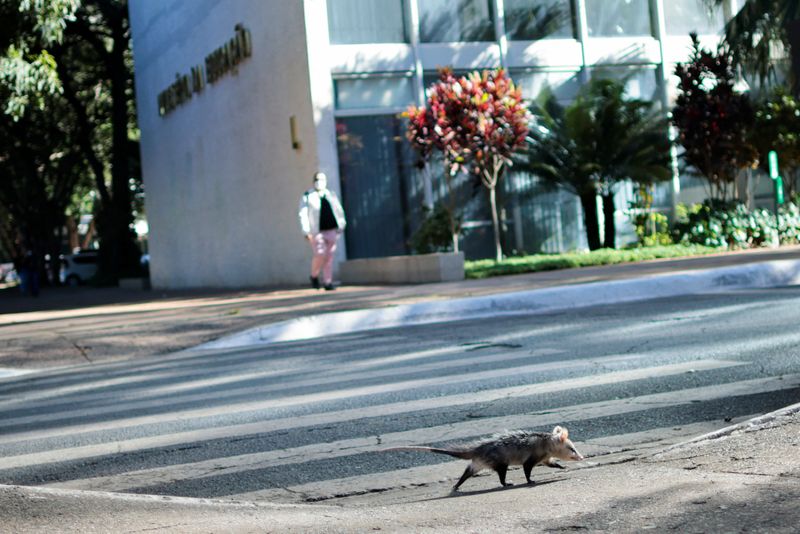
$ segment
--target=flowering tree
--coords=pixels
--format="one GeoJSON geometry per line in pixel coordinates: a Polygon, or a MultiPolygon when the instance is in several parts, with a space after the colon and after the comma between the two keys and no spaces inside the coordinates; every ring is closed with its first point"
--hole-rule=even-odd
{"type": "Polygon", "coordinates": [[[502,259],[499,222],[497,210],[496,190],[507,166],[511,166],[511,155],[525,143],[530,116],[519,89],[502,69],[472,73],[457,79],[449,69],[441,69],[439,81],[431,86],[426,108],[411,106],[404,115],[409,118],[407,137],[425,162],[435,150],[442,152],[447,170],[449,195],[453,195],[448,180],[462,170],[478,176],[488,192],[493,224],[496,260],[502,259]]]}
{"type": "Polygon", "coordinates": [[[735,73],[730,52],[724,49],[718,50],[716,54],[700,48],[697,36],[692,34],[693,47],[690,62],[676,65],[675,74],[680,78],[679,93],[673,112],[673,122],[679,133],[679,142],[686,149],[682,157],[687,164],[695,168],[709,182],[711,197],[722,199],[727,197],[740,169],[751,166],[757,159],[756,151],[748,141],[748,133],[753,124],[754,114],[748,95],[737,93],[734,88],[735,73]]]}

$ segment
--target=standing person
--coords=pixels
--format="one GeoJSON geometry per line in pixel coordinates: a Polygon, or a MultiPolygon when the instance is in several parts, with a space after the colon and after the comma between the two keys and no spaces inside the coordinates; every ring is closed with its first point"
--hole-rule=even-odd
{"type": "Polygon", "coordinates": [[[301,228],[306,238],[311,245],[313,253],[310,276],[311,286],[316,289],[320,289],[320,273],[322,276],[322,286],[326,290],[334,290],[333,281],[333,263],[337,242],[346,225],[344,211],[335,193],[327,189],[327,176],[321,172],[316,172],[313,177],[313,187],[305,192],[300,200],[299,211],[299,216],[301,228]]]}
{"type": "Polygon", "coordinates": [[[22,294],[29,294],[34,297],[38,297],[39,293],[39,281],[38,258],[30,248],[24,254],[21,261],[20,275],[22,294]]]}

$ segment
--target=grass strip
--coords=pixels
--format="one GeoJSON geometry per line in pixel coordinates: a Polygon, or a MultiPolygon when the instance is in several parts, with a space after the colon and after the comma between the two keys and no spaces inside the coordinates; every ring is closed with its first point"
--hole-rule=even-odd
{"type": "Polygon", "coordinates": [[[514,274],[581,267],[606,265],[635,262],[658,259],[698,256],[722,252],[723,249],[698,245],[670,245],[666,246],[644,247],[618,250],[612,249],[602,249],[589,252],[574,252],[558,254],[540,254],[518,257],[507,258],[498,263],[493,260],[478,260],[465,262],[465,272],[466,278],[475,279],[514,274]]]}

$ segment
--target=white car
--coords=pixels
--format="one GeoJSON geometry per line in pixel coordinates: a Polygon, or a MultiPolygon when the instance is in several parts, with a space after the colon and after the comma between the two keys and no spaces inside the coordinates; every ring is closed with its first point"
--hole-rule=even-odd
{"type": "Polygon", "coordinates": [[[61,257],[61,265],[59,275],[61,283],[72,286],[76,286],[85,283],[97,273],[98,254],[96,250],[85,250],[72,254],[61,257]]]}
{"type": "Polygon", "coordinates": [[[14,264],[10,262],[0,264],[0,283],[13,283],[18,281],[17,273],[14,268],[14,264]]]}

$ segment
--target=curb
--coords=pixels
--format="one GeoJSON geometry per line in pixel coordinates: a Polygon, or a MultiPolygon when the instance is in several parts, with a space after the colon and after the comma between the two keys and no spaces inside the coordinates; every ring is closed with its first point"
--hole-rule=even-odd
{"type": "Polygon", "coordinates": [[[733,425],[702,435],[696,437],[686,441],[672,445],[652,455],[651,458],[656,458],[664,454],[683,448],[687,448],[705,441],[710,441],[728,436],[739,430],[749,431],[758,430],[761,426],[774,421],[781,417],[785,417],[800,412],[800,403],[796,403],[772,412],[767,413],[733,425]]]}
{"type": "Polygon", "coordinates": [[[611,304],[705,293],[713,293],[736,289],[770,288],[800,283],[800,260],[776,260],[739,266],[664,274],[628,280],[599,282],[485,296],[426,302],[375,309],[357,310],[313,315],[253,328],[200,345],[188,350],[228,349],[318,338],[333,335],[410,325],[418,325],[497,316],[529,315],[611,304]]]}

